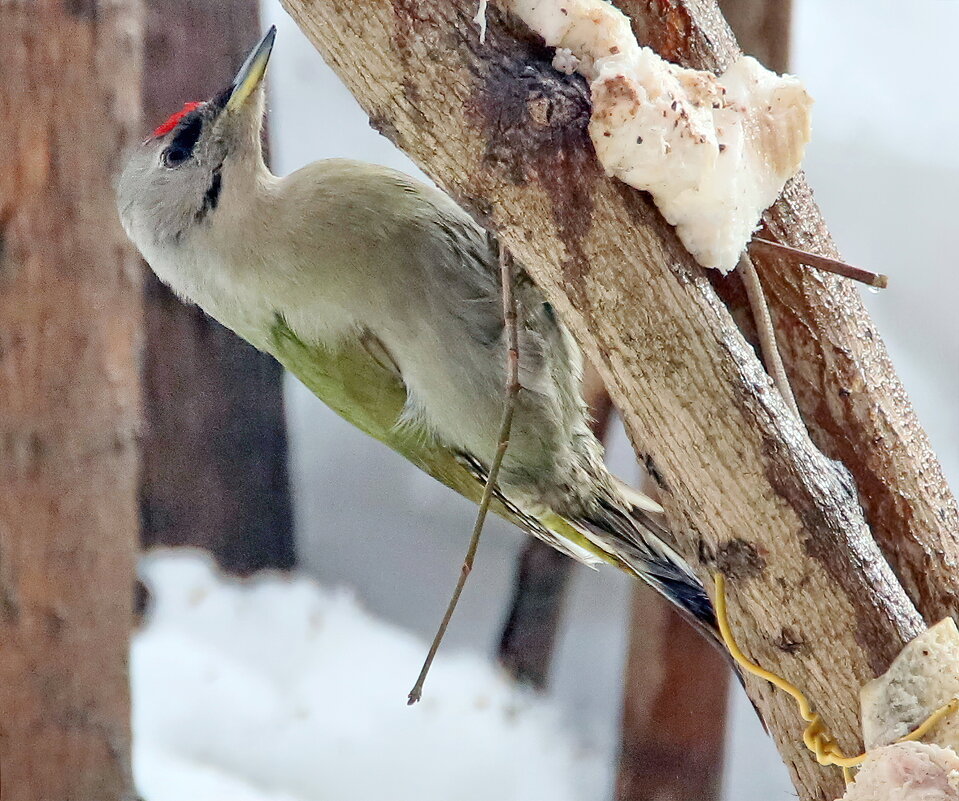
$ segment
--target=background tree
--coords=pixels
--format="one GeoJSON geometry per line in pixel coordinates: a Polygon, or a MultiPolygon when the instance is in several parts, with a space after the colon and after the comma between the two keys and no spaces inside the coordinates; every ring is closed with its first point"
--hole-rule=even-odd
{"type": "Polygon", "coordinates": [[[0,796],[6,801],[118,801],[131,798],[129,696],[127,668],[137,532],[138,343],[141,335],[140,272],[117,219],[111,180],[138,129],[139,28],[135,2],[50,2],[0,4],[0,143],[5,161],[0,177],[0,796]]]}
{"type": "MultiPolygon", "coordinates": [[[[211,551],[223,569],[243,574],[267,567],[290,568],[295,560],[291,498],[287,470],[287,446],[282,393],[282,368],[271,358],[259,352],[197,308],[183,304],[144,266],[146,343],[144,364],[145,406],[142,504],[144,545],[195,545],[211,551]]],[[[185,102],[209,98],[227,85],[260,34],[258,0],[147,0],[143,112],[148,125],[158,125],[185,102]]]]}

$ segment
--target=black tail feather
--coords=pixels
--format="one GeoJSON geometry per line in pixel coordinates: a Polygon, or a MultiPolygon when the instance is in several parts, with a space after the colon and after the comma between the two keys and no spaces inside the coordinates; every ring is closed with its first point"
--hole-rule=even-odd
{"type": "MultiPolygon", "coordinates": [[[[631,569],[669,601],[681,616],[695,628],[723,654],[741,685],[746,689],[742,671],[729,652],[720,634],[715,610],[703,585],[679,554],[666,543],[669,535],[664,526],[645,510],[634,507],[626,511],[610,500],[600,499],[597,512],[577,521],[596,534],[615,539],[622,559],[631,569]]],[[[758,709],[753,705],[764,727],[764,723],[758,709]]]]}
{"type": "Polygon", "coordinates": [[[668,532],[650,513],[637,508],[623,509],[613,499],[601,498],[598,503],[595,512],[577,521],[594,533],[603,537],[605,547],[611,547],[631,569],[675,606],[679,613],[710,639],[721,644],[715,612],[703,585],[679,554],[667,544],[668,532]]]}

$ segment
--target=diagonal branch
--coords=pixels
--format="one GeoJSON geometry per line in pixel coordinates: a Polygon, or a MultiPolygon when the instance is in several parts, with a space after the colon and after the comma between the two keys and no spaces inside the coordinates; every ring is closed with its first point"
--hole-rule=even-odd
{"type": "MultiPolygon", "coordinates": [[[[758,247],[751,253],[764,285],[780,337],[780,348],[800,407],[814,442],[826,455],[844,463],[854,477],[872,533],[927,623],[959,613],[959,509],[879,336],[853,284],[796,266],[793,261],[758,247]]],[[[665,4],[649,0],[617,0],[617,4],[632,18],[638,37],[666,58],[697,69],[724,68],[739,52],[734,38],[714,3],[704,0],[665,4]]],[[[756,236],[834,258],[840,256],[806,182],[801,176],[788,184],[781,200],[765,214],[765,229],[756,236]]]]}
{"type": "MultiPolygon", "coordinates": [[[[606,178],[595,163],[585,127],[590,110],[584,83],[551,70],[550,55],[521,25],[491,8],[486,44],[479,44],[472,2],[441,0],[371,0],[361,3],[285,0],[287,7],[369,113],[374,124],[504,241],[549,295],[591,360],[599,366],[637,448],[657,482],[681,551],[693,561],[704,580],[718,567],[736,587],[733,613],[747,654],[805,689],[845,749],[858,748],[857,695],[860,686],[883,668],[924,623],[872,540],[847,469],[821,454],[786,408],[704,275],[644,195],[606,178]]],[[[944,524],[933,518],[950,502],[919,428],[898,384],[881,344],[854,294],[840,280],[762,261],[762,274],[790,276],[771,289],[800,402],[823,444],[859,441],[870,430],[861,413],[837,417],[817,410],[838,405],[828,391],[838,376],[857,396],[838,403],[873,410],[875,421],[909,436],[886,457],[905,491],[897,504],[883,503],[884,490],[864,481],[862,489],[890,515],[884,526],[909,530],[913,538],[945,536],[944,524]],[[851,425],[840,438],[829,425],[840,418],[851,425]]],[[[624,3],[667,58],[721,63],[735,47],[721,16],[707,3],[636,2],[624,3]]],[[[797,740],[801,729],[787,700],[751,683],[752,692],[804,798],[834,798],[842,791],[840,778],[812,763],[797,740]]],[[[799,178],[770,215],[767,236],[822,253],[834,252],[804,182],[799,178]]],[[[878,447],[863,439],[859,445],[877,471],[878,447]]]]}

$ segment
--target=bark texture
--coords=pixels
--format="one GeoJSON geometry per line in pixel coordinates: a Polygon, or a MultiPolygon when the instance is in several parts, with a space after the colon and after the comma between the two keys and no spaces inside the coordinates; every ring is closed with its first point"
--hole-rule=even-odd
{"type": "MultiPolygon", "coordinates": [[[[193,545],[209,550],[225,570],[243,574],[267,567],[290,568],[294,561],[292,510],[287,470],[287,444],[283,412],[282,367],[196,308],[182,303],[144,265],[146,322],[144,471],[142,495],[143,545],[193,545]]],[[[260,36],[257,0],[147,0],[143,112],[148,126],[157,126],[185,102],[209,98],[229,84],[245,56],[260,36]]]]}
{"type": "Polygon", "coordinates": [[[138,521],[136,434],[138,411],[137,347],[141,323],[139,270],[116,215],[111,178],[138,126],[139,32],[136,2],[51,2],[0,6],[0,147],[6,160],[0,174],[0,797],[7,801],[117,801],[131,797],[128,662],[138,521]]]}
{"type": "MultiPolygon", "coordinates": [[[[644,194],[606,178],[595,161],[586,129],[590,106],[585,83],[552,70],[550,52],[516,20],[491,7],[485,45],[479,42],[473,2],[374,0],[359,5],[340,1],[285,0],[285,5],[365,107],[375,125],[506,243],[536,278],[599,369],[667,508],[678,547],[708,583],[714,569],[728,575],[735,631],[751,656],[804,688],[846,750],[858,749],[857,689],[887,665],[904,644],[924,628],[923,620],[871,537],[853,475],[880,536],[895,532],[921,554],[928,554],[927,575],[908,574],[911,563],[896,564],[927,614],[933,599],[945,608],[958,579],[931,561],[936,553],[954,561],[953,502],[883,347],[853,289],[838,279],[782,264],[763,262],[797,392],[824,456],[790,414],[709,282],[644,194]],[[829,457],[849,458],[849,469],[829,457]]],[[[721,66],[736,52],[732,36],[715,7],[704,2],[623,2],[646,40],[671,60],[696,66],[721,66]]],[[[792,702],[762,683],[749,688],[784,756],[802,799],[835,798],[843,792],[838,770],[819,768],[799,744],[800,726],[792,702]]],[[[767,235],[806,249],[835,252],[802,177],[790,183],[768,218],[767,235]]]]}
{"type": "MultiPolygon", "coordinates": [[[[641,801],[647,798],[715,800],[721,796],[726,735],[729,665],[719,652],[693,633],[669,605],[643,585],[637,584],[634,590],[622,723],[623,733],[617,785],[617,801],[641,801]]],[[[788,65],[791,0],[721,0],[720,6],[743,50],[774,70],[785,71],[788,65]]],[[[755,329],[738,270],[720,281],[712,280],[723,291],[723,298],[736,304],[736,322],[752,342],[755,338],[755,329]]]]}
{"type": "MultiPolygon", "coordinates": [[[[689,629],[670,606],[648,588],[638,583],[633,592],[630,641],[627,663],[622,726],[623,732],[617,784],[617,801],[641,801],[652,798],[668,801],[694,798],[703,801],[721,797],[727,716],[730,667],[720,653],[689,629]]],[[[720,7],[744,51],[780,73],[788,67],[791,0],[720,0],[720,7]]],[[[755,329],[744,288],[736,270],[724,279],[711,278],[727,302],[735,304],[737,324],[751,342],[755,340],[755,329]]]]}
{"type": "MultiPolygon", "coordinates": [[[[846,465],[856,483],[858,495],[874,537],[927,624],[948,616],[959,616],[959,508],[885,349],[853,282],[832,278],[758,252],[752,258],[761,276],[780,339],[780,347],[796,397],[813,441],[825,455],[846,465]]],[[[619,0],[618,5],[632,17],[637,35],[666,58],[695,68],[721,70],[739,54],[738,46],[720,12],[709,0],[689,0],[666,4],[651,0],[619,0]]],[[[840,256],[802,175],[787,186],[780,200],[766,213],[760,236],[827,256],[840,256]]],[[[732,313],[738,315],[746,301],[739,293],[732,313]]]]}

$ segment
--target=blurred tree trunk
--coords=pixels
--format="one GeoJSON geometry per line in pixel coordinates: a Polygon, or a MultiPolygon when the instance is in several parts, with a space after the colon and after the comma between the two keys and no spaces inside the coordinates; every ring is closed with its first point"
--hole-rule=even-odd
{"type": "Polygon", "coordinates": [[[788,70],[790,57],[790,35],[792,12],[792,0],[718,0],[719,6],[744,53],[754,57],[767,67],[782,74],[788,70]]]}
{"type": "Polygon", "coordinates": [[[513,594],[500,640],[498,660],[515,680],[538,689],[546,687],[562,618],[562,614],[574,564],[568,557],[542,542],[529,538],[524,544],[517,561],[513,594]]]}
{"type": "MultiPolygon", "coordinates": [[[[633,592],[630,641],[627,662],[617,794],[618,801],[688,801],[712,801],[721,797],[730,669],[723,655],[692,630],[658,594],[637,583],[633,592]]],[[[780,73],[788,68],[791,9],[791,0],[720,0],[719,5],[744,51],[780,73]]],[[[737,271],[724,278],[728,293],[746,299],[737,271]]],[[[748,302],[741,302],[737,321],[751,339],[755,330],[752,319],[741,319],[748,314],[748,302]]]]}
{"type": "MultiPolygon", "coordinates": [[[[546,686],[561,622],[562,612],[574,565],[573,561],[538,539],[527,538],[518,560],[513,595],[499,645],[499,661],[516,680],[540,689],[546,686]]],[[[587,364],[583,384],[583,393],[593,419],[591,429],[600,441],[604,440],[613,411],[611,401],[598,372],[587,364]]]]}
{"type": "Polygon", "coordinates": [[[0,797],[5,801],[116,801],[131,798],[128,660],[137,533],[138,344],[142,322],[138,265],[117,220],[111,179],[137,128],[140,40],[137,2],[50,1],[0,5],[0,148],[6,160],[0,174],[0,797]]]}
{"type": "Polygon", "coordinates": [[[616,794],[617,801],[709,801],[720,798],[726,724],[726,711],[729,670],[720,652],[689,626],[648,586],[637,582],[633,593],[622,727],[622,739],[616,794]]]}
{"type": "MultiPolygon", "coordinates": [[[[194,545],[210,550],[224,569],[243,574],[267,567],[290,568],[295,558],[280,366],[193,306],[184,305],[145,267],[146,332],[144,470],[142,504],[144,545],[194,545]]],[[[156,126],[186,101],[207,99],[227,85],[260,34],[257,0],[147,0],[144,85],[144,111],[148,126],[156,126]]]]}

